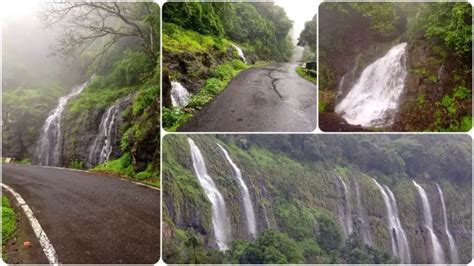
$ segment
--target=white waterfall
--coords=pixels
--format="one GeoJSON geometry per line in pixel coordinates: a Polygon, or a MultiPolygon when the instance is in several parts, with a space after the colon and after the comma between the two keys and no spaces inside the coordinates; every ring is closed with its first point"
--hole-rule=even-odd
{"type": "Polygon", "coordinates": [[[124,105],[129,102],[131,96],[127,96],[127,97],[119,99],[111,106],[106,110],[102,117],[99,127],[99,131],[90,148],[87,163],[89,167],[108,161],[113,151],[114,145],[117,141],[118,126],[117,121],[120,117],[120,113],[123,109],[124,105]]]}
{"type": "Polygon", "coordinates": [[[187,105],[190,99],[190,94],[186,88],[180,83],[176,81],[172,81],[171,84],[171,96],[172,106],[177,107],[183,107],[187,105]]]}
{"type": "Polygon", "coordinates": [[[407,75],[406,64],[406,51],[407,43],[402,43],[395,46],[383,56],[365,68],[357,81],[343,100],[335,107],[335,111],[348,121],[349,124],[361,125],[365,127],[383,127],[391,125],[394,121],[395,114],[399,106],[399,102],[405,86],[405,80],[407,75]]]}
{"type": "Polygon", "coordinates": [[[245,64],[248,64],[247,60],[242,49],[238,46],[232,43],[231,44],[237,52],[239,56],[245,64]]]}
{"type": "Polygon", "coordinates": [[[36,163],[40,165],[58,166],[60,163],[62,144],[61,133],[61,116],[69,100],[81,93],[83,89],[87,86],[88,82],[86,82],[81,85],[74,87],[72,91],[67,95],[60,98],[57,106],[50,114],[45,121],[42,127],[36,148],[35,159],[36,163]]]}
{"type": "Polygon", "coordinates": [[[349,72],[342,76],[342,77],[338,85],[338,88],[336,93],[336,97],[340,97],[344,92],[345,82],[346,76],[351,76],[355,74],[353,73],[357,70],[358,66],[357,63],[354,68],[349,72]]]}
{"type": "Polygon", "coordinates": [[[341,183],[343,191],[344,197],[344,207],[342,211],[342,218],[344,223],[345,231],[347,235],[347,236],[351,235],[353,231],[352,217],[352,213],[351,194],[349,188],[340,176],[337,176],[340,183],[341,183]]]}
{"type": "Polygon", "coordinates": [[[424,189],[414,181],[413,182],[419,193],[422,200],[423,211],[424,221],[424,226],[426,227],[430,234],[432,245],[433,259],[432,263],[439,264],[444,262],[444,253],[441,245],[434,231],[433,226],[433,220],[431,212],[431,209],[427,195],[424,189]]]}
{"type": "Polygon", "coordinates": [[[362,236],[364,243],[370,246],[372,246],[372,239],[370,230],[370,226],[367,220],[367,216],[362,204],[359,186],[357,182],[355,182],[356,194],[357,210],[359,217],[360,222],[361,224],[362,236]]]}
{"type": "Polygon", "coordinates": [[[379,189],[382,195],[387,211],[387,217],[389,233],[390,233],[392,251],[393,255],[399,257],[402,264],[409,264],[411,261],[411,257],[407,238],[404,230],[399,219],[398,210],[395,197],[392,192],[387,186],[383,186],[378,183],[374,178],[372,178],[374,182],[379,189]]]}
{"type": "Polygon", "coordinates": [[[217,144],[224,154],[228,162],[231,166],[236,177],[239,185],[245,212],[246,216],[247,224],[247,230],[249,234],[252,238],[255,238],[257,233],[257,229],[255,215],[253,206],[249,191],[247,186],[243,178],[240,170],[237,166],[233,161],[226,150],[219,144],[217,144]]]}
{"type": "Polygon", "coordinates": [[[450,252],[451,264],[455,264],[459,263],[459,256],[458,252],[454,239],[449,230],[448,223],[447,215],[446,212],[446,208],[444,198],[444,194],[440,186],[436,182],[436,185],[440,199],[442,204],[442,208],[444,220],[445,232],[447,236],[449,244],[450,252]]]}
{"type": "Polygon", "coordinates": [[[192,139],[187,138],[190,147],[194,170],[201,186],[211,204],[212,210],[212,224],[217,247],[222,251],[228,250],[229,246],[228,246],[231,241],[231,229],[230,220],[227,214],[226,204],[224,198],[218,189],[212,178],[207,171],[204,159],[201,152],[192,139]]]}

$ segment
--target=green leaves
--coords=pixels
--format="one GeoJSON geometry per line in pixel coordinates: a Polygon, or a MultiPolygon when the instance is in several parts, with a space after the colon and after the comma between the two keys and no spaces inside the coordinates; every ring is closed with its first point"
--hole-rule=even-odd
{"type": "Polygon", "coordinates": [[[430,8],[423,14],[426,18],[425,36],[429,38],[441,40],[445,46],[452,49],[457,53],[461,55],[469,55],[472,50],[472,36],[471,32],[472,28],[472,11],[470,3],[459,3],[442,3],[430,4],[430,8]]]}

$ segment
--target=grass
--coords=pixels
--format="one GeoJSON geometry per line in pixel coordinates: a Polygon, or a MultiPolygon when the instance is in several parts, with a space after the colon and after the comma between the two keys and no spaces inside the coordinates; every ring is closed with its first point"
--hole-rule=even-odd
{"type": "Polygon", "coordinates": [[[95,172],[111,174],[118,175],[122,177],[129,178],[133,180],[142,182],[151,186],[160,187],[159,173],[153,170],[151,163],[147,166],[146,170],[138,173],[136,173],[133,167],[132,162],[131,156],[129,153],[125,153],[119,158],[115,160],[108,161],[102,164],[100,164],[91,169],[91,171],[95,172]]]}
{"type": "Polygon", "coordinates": [[[230,42],[225,39],[219,39],[212,36],[204,35],[191,30],[186,30],[172,23],[163,23],[163,29],[162,42],[164,51],[172,53],[180,53],[184,51],[188,52],[195,53],[205,52],[211,50],[218,50],[224,52],[230,46],[230,42]]]}
{"type": "Polygon", "coordinates": [[[16,216],[13,210],[10,205],[9,201],[7,197],[3,195],[2,198],[2,217],[1,221],[2,229],[2,253],[4,261],[6,260],[6,250],[5,246],[7,241],[15,234],[16,230],[16,216]]]}
{"type": "Polygon", "coordinates": [[[163,127],[170,132],[176,131],[178,127],[185,123],[188,119],[192,117],[194,113],[201,109],[210,102],[227,87],[228,83],[244,69],[249,67],[239,60],[234,60],[227,63],[219,65],[211,71],[211,77],[207,79],[203,86],[198,93],[192,96],[186,108],[186,113],[183,109],[173,108],[169,108],[163,107],[163,127]]]}
{"type": "Polygon", "coordinates": [[[300,66],[299,65],[296,69],[296,71],[298,74],[298,75],[307,80],[315,84],[316,84],[316,77],[311,75],[307,70],[300,66]]]}

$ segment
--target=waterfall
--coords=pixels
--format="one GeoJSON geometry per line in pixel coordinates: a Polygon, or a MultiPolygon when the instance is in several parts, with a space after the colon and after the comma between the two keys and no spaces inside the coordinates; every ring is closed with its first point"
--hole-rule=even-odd
{"type": "Polygon", "coordinates": [[[228,246],[231,241],[231,229],[230,220],[227,214],[225,200],[211,177],[207,171],[204,159],[201,152],[192,139],[188,138],[188,142],[190,146],[194,170],[201,186],[211,204],[212,210],[212,222],[215,239],[219,250],[223,251],[228,250],[229,246],[228,246]]]}
{"type": "Polygon", "coordinates": [[[57,106],[50,114],[45,121],[41,129],[39,139],[37,143],[35,157],[36,163],[40,165],[58,166],[60,163],[62,144],[61,133],[61,116],[69,100],[81,93],[83,89],[87,86],[88,82],[86,82],[81,85],[75,86],[69,94],[60,98],[57,106]]]}
{"type": "Polygon", "coordinates": [[[217,144],[224,154],[228,162],[231,166],[237,179],[240,189],[245,212],[246,216],[247,224],[247,228],[249,235],[253,238],[255,238],[257,233],[257,229],[255,215],[253,206],[249,191],[247,186],[245,182],[242,177],[241,171],[233,161],[226,150],[219,144],[217,144]]]}
{"type": "Polygon", "coordinates": [[[231,44],[237,52],[239,56],[245,64],[248,64],[247,60],[242,49],[238,46],[232,43],[231,44]]]}
{"type": "Polygon", "coordinates": [[[356,181],[355,183],[356,192],[357,206],[357,210],[359,217],[359,218],[361,225],[361,233],[364,243],[370,246],[372,245],[372,239],[370,230],[370,226],[367,221],[367,216],[362,204],[360,192],[358,183],[356,181]]]}
{"type": "Polygon", "coordinates": [[[372,179],[379,189],[382,195],[387,211],[387,215],[388,227],[390,234],[392,251],[393,255],[398,256],[402,264],[409,264],[411,261],[411,257],[407,238],[404,230],[399,219],[397,206],[395,197],[392,192],[387,186],[383,186],[378,183],[373,177],[372,179]]]}
{"type": "Polygon", "coordinates": [[[382,57],[365,68],[357,81],[346,96],[335,108],[336,112],[346,119],[348,123],[353,124],[361,125],[365,127],[383,127],[391,125],[394,121],[395,114],[399,105],[399,101],[405,86],[405,80],[407,75],[406,64],[406,51],[407,43],[402,43],[395,46],[382,57]]]}
{"type": "Polygon", "coordinates": [[[190,94],[186,88],[180,83],[176,81],[172,81],[171,84],[171,96],[172,106],[177,107],[183,107],[187,105],[190,99],[190,94]]]}
{"type": "Polygon", "coordinates": [[[351,235],[353,231],[352,218],[352,211],[351,196],[350,191],[346,184],[340,176],[337,176],[339,181],[342,186],[342,190],[343,194],[344,202],[341,215],[341,218],[343,222],[346,236],[347,236],[351,235]]]}
{"type": "Polygon", "coordinates": [[[444,218],[445,232],[448,238],[448,239],[450,251],[451,264],[455,264],[459,263],[459,257],[456,245],[454,239],[449,230],[448,225],[448,221],[446,212],[446,208],[444,198],[444,194],[441,188],[437,182],[436,185],[438,192],[442,205],[442,209],[444,218]]]}
{"type": "Polygon", "coordinates": [[[433,226],[433,220],[431,212],[431,209],[427,195],[424,189],[418,184],[413,180],[413,183],[417,189],[419,193],[422,200],[424,220],[424,225],[428,230],[430,234],[432,244],[433,254],[433,263],[436,264],[444,263],[444,253],[441,245],[434,231],[433,226]]]}
{"type": "Polygon", "coordinates": [[[121,119],[121,111],[123,111],[124,107],[129,104],[131,96],[127,96],[127,97],[119,99],[111,106],[105,111],[102,117],[99,127],[99,131],[90,148],[87,163],[89,167],[105,162],[109,160],[112,154],[113,150],[118,138],[118,125],[117,121],[121,119]]]}
{"type": "Polygon", "coordinates": [[[336,94],[336,99],[344,94],[344,89],[346,81],[345,80],[347,76],[351,77],[351,76],[355,75],[355,71],[356,71],[358,67],[357,63],[354,68],[349,72],[342,76],[342,77],[338,85],[338,88],[336,94]]]}

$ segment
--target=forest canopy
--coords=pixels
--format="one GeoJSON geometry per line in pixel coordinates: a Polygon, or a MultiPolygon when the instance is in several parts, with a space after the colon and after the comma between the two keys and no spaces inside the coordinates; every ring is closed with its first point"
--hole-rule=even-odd
{"type": "Polygon", "coordinates": [[[290,57],[293,47],[289,33],[292,27],[292,22],[287,16],[283,8],[270,3],[178,3],[169,2],[164,5],[163,12],[163,21],[175,24],[185,29],[192,30],[205,35],[209,35],[220,38],[224,37],[239,43],[245,44],[254,47],[256,53],[263,59],[268,60],[285,61],[290,57]]]}
{"type": "MultiPolygon", "coordinates": [[[[469,137],[457,135],[441,136],[418,136],[378,135],[364,136],[358,135],[352,136],[348,135],[340,136],[323,136],[289,135],[276,138],[256,135],[247,136],[249,144],[255,144],[271,150],[288,154],[298,159],[310,162],[321,161],[355,165],[362,170],[399,178],[404,176],[415,177],[426,177],[434,179],[448,178],[456,182],[471,182],[471,149],[469,137]]],[[[228,135],[222,138],[230,138],[228,135]]]]}

